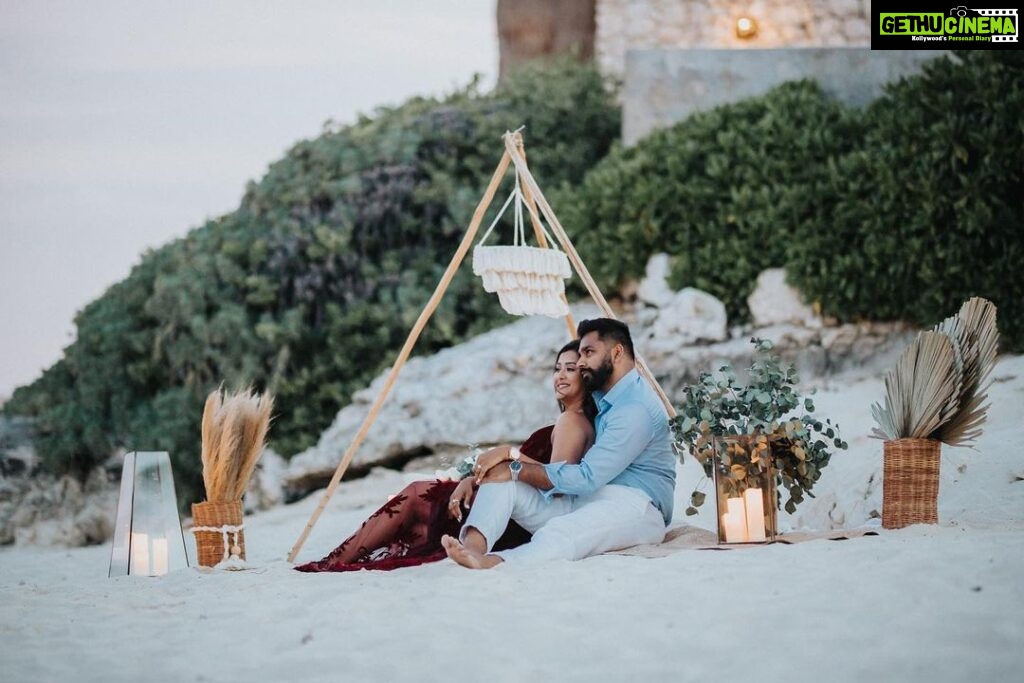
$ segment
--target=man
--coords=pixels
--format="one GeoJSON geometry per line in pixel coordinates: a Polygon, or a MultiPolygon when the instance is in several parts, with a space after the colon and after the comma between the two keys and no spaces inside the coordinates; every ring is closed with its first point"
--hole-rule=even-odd
{"type": "Polygon", "coordinates": [[[602,318],[580,322],[577,333],[581,341],[577,366],[598,407],[595,442],[577,465],[558,463],[547,465],[519,462],[516,449],[505,446],[494,449],[479,459],[477,477],[481,485],[459,539],[447,536],[441,540],[450,558],[469,568],[491,568],[503,562],[578,559],[635,544],[661,542],[672,515],[675,470],[667,414],[654,391],[636,370],[633,346],[628,327],[617,320],[602,318]],[[488,554],[511,518],[533,534],[532,542],[502,553],[488,554]]]}

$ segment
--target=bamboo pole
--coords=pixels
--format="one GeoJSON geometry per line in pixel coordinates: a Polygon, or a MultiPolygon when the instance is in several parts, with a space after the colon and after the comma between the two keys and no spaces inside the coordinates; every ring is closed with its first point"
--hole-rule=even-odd
{"type": "MultiPolygon", "coordinates": [[[[529,170],[514,141],[513,135],[506,133],[505,140],[506,149],[522,180],[526,185],[555,235],[586,287],[592,298],[606,316],[613,319],[617,319],[609,304],[594,281],[564,229],[561,225],[529,170]]],[[[635,358],[638,371],[646,378],[661,400],[670,418],[676,416],[676,411],[661,386],[650,371],[642,357],[637,353],[635,358]]],[[[531,211],[535,210],[528,205],[531,211]]]]}
{"type": "MultiPolygon", "coordinates": [[[[541,225],[539,217],[536,213],[536,209],[530,189],[527,187],[523,189],[523,196],[528,206],[534,207],[529,213],[536,238],[540,247],[545,248],[550,248],[541,225]]],[[[523,161],[523,166],[526,167],[526,156],[523,138],[520,132],[513,132],[511,135],[516,148],[523,161]]]]}
{"type": "Polygon", "coordinates": [[[456,272],[464,259],[475,237],[485,213],[510,165],[511,158],[507,150],[503,155],[482,198],[473,215],[469,226],[455,254],[415,324],[390,371],[384,385],[375,400],[361,426],[338,466],[322,499],[288,556],[288,561],[293,562],[336,489],[350,463],[373,423],[424,327],[436,309],[456,272]]]}
{"type": "MultiPolygon", "coordinates": [[[[528,207],[531,221],[538,244],[543,248],[550,248],[540,220],[532,193],[529,187],[524,187],[523,196],[528,207]]],[[[526,156],[523,138],[520,132],[514,132],[510,134],[523,161],[524,169],[526,166],[526,156]]],[[[571,313],[567,313],[565,319],[570,339],[576,339],[576,325],[571,313]]],[[[561,298],[568,309],[568,302],[563,292],[561,298]]]]}

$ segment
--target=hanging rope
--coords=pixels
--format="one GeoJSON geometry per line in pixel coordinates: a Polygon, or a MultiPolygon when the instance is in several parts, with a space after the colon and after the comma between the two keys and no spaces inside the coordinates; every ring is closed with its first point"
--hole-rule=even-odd
{"type": "MultiPolygon", "coordinates": [[[[474,248],[473,257],[473,272],[481,277],[485,291],[498,294],[499,301],[505,311],[513,315],[543,315],[551,317],[564,317],[570,312],[564,295],[564,279],[571,277],[572,272],[567,256],[556,248],[541,248],[527,246],[523,207],[526,202],[517,171],[514,188],[495,219],[474,248]],[[513,244],[509,246],[483,246],[513,200],[513,244]]],[[[556,243],[541,222],[541,229],[553,247],[556,243]]],[[[531,218],[535,215],[531,208],[531,218]]]]}
{"type": "Polygon", "coordinates": [[[244,560],[240,558],[241,548],[239,541],[239,533],[245,529],[243,525],[223,525],[218,527],[208,526],[193,527],[190,531],[194,534],[201,532],[221,533],[222,537],[224,550],[222,560],[213,567],[217,569],[226,569],[230,570],[243,569],[247,566],[244,560]],[[232,538],[229,543],[229,534],[232,538]]]}

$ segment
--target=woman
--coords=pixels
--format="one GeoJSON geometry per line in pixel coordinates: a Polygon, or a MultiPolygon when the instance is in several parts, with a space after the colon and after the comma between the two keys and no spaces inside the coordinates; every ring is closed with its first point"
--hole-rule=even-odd
{"type": "MultiPolygon", "coordinates": [[[[438,561],[448,556],[440,542],[444,535],[458,536],[464,509],[470,508],[475,491],[473,474],[458,482],[441,480],[414,482],[380,508],[350,537],[323,559],[296,567],[298,571],[313,572],[369,569],[386,570],[438,561]]],[[[554,461],[564,460],[577,464],[594,441],[594,420],[596,407],[590,394],[585,390],[576,365],[579,358],[579,340],[564,345],[557,354],[553,375],[553,388],[561,413],[555,424],[538,430],[519,447],[524,459],[544,463],[551,462],[553,452],[558,454],[554,461]]],[[[512,548],[529,540],[530,535],[513,522],[494,547],[498,550],[512,548]]]]}

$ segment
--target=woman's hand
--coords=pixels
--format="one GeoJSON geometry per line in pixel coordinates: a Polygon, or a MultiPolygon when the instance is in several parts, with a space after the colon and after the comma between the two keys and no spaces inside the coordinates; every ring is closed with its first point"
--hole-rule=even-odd
{"type": "Polygon", "coordinates": [[[463,505],[467,509],[471,506],[475,493],[473,486],[474,481],[472,477],[468,477],[460,481],[449,501],[448,508],[448,512],[450,516],[460,522],[462,521],[462,509],[463,505]]]}
{"type": "Polygon", "coordinates": [[[480,455],[477,460],[472,474],[478,484],[483,479],[491,469],[510,459],[510,447],[506,445],[502,445],[491,449],[480,455]]]}

